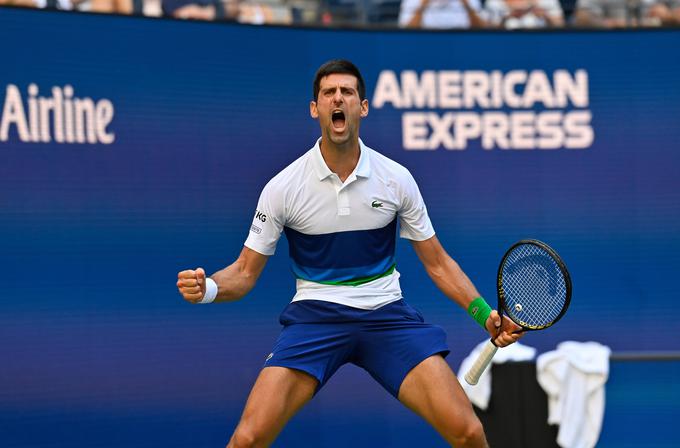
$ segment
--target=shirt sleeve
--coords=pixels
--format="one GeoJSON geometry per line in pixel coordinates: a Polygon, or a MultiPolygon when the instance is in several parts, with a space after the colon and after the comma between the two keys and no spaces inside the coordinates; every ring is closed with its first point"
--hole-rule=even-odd
{"type": "Polygon", "coordinates": [[[478,13],[482,11],[481,1],[479,0],[469,0],[469,5],[474,11],[478,12],[478,13]]]}
{"type": "Polygon", "coordinates": [[[244,245],[249,248],[263,255],[269,256],[275,253],[276,246],[281,234],[285,221],[284,193],[281,189],[274,186],[271,180],[264,188],[260,196],[249,231],[249,233],[244,245]]]}
{"type": "Polygon", "coordinates": [[[398,212],[400,227],[400,237],[411,240],[422,241],[429,239],[435,234],[432,224],[428,215],[424,200],[415,181],[410,172],[406,171],[400,186],[401,188],[401,206],[398,212]]]}
{"type": "Polygon", "coordinates": [[[538,3],[541,8],[544,9],[549,16],[555,18],[563,18],[563,12],[558,0],[538,0],[538,3]]]}
{"type": "Polygon", "coordinates": [[[402,0],[400,8],[400,13],[398,18],[399,26],[406,27],[414,15],[416,10],[419,6],[422,0],[402,0]]]}

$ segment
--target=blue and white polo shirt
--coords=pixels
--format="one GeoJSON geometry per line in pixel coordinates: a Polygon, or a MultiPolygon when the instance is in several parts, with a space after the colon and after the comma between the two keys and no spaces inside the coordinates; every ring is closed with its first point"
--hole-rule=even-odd
{"type": "Polygon", "coordinates": [[[407,169],[366,146],[360,141],[360,159],[354,171],[344,182],[328,168],[320,152],[320,138],[316,145],[270,180],[262,191],[245,246],[264,255],[273,255],[282,231],[288,240],[293,272],[297,279],[297,292],[292,301],[318,300],[366,310],[373,310],[402,298],[395,258],[395,244],[397,224],[401,238],[420,241],[428,239],[435,233],[417,184],[407,169]]]}

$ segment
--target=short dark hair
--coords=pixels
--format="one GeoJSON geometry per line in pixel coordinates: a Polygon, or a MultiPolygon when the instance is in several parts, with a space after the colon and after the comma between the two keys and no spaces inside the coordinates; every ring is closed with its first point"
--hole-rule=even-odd
{"type": "Polygon", "coordinates": [[[318,98],[318,96],[320,89],[320,83],[322,78],[332,74],[348,74],[356,77],[359,96],[361,100],[366,99],[366,90],[364,80],[358,68],[351,61],[340,59],[335,59],[325,63],[317,70],[313,84],[313,97],[315,102],[318,98]]]}

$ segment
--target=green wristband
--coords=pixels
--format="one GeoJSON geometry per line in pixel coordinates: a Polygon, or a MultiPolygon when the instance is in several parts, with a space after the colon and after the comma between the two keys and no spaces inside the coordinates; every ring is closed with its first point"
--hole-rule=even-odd
{"type": "Polygon", "coordinates": [[[492,310],[488,304],[483,297],[478,297],[472,301],[468,308],[468,312],[483,329],[486,330],[486,322],[492,310]]]}

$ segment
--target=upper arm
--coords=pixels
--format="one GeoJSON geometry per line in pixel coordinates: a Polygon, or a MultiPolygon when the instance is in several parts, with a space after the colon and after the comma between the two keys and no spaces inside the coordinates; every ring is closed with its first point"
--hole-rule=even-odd
{"type": "Polygon", "coordinates": [[[428,215],[426,206],[417,184],[410,172],[403,167],[399,175],[397,190],[400,199],[400,206],[398,211],[400,227],[400,237],[412,240],[426,240],[432,237],[435,233],[431,222],[428,215]]]}
{"type": "Polygon", "coordinates": [[[420,241],[412,241],[412,245],[430,277],[441,291],[450,298],[466,309],[474,298],[479,297],[479,293],[476,289],[474,285],[456,262],[448,254],[442,246],[437,237],[434,236],[426,240],[420,241]]]}
{"type": "Polygon", "coordinates": [[[283,190],[280,186],[276,176],[263,189],[258,202],[251,224],[245,246],[260,254],[270,256],[274,254],[277,244],[286,221],[285,212],[285,199],[283,190]]]}
{"type": "Polygon", "coordinates": [[[244,246],[235,264],[238,266],[240,273],[254,284],[261,274],[269,257],[249,248],[244,246]]]}
{"type": "Polygon", "coordinates": [[[436,236],[436,235],[425,240],[419,241],[411,240],[411,243],[420,260],[428,271],[441,265],[443,261],[447,256],[446,252],[436,236]]]}

